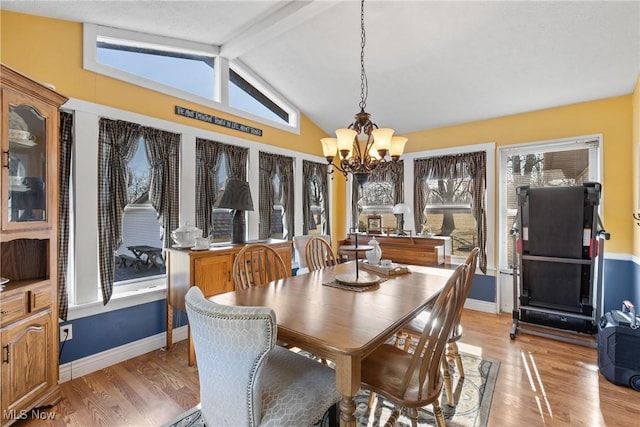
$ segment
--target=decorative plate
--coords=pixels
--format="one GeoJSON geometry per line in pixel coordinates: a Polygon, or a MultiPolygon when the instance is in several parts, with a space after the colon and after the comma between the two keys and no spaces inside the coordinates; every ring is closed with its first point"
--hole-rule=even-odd
{"type": "Polygon", "coordinates": [[[357,287],[361,287],[368,286],[376,284],[380,282],[380,277],[370,275],[361,271],[356,279],[355,273],[346,274],[338,275],[335,278],[336,282],[345,285],[357,287]]]}

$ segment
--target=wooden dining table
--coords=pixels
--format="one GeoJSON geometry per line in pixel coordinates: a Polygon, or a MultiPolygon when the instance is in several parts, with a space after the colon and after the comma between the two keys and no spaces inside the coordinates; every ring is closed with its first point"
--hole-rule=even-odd
{"type": "Polygon", "coordinates": [[[361,364],[363,359],[379,346],[383,344],[435,299],[453,272],[451,269],[419,266],[409,266],[409,273],[392,276],[381,275],[382,282],[363,291],[338,288],[326,285],[335,281],[336,274],[340,277],[353,273],[355,266],[353,261],[301,275],[278,280],[262,286],[220,294],[208,299],[217,303],[236,306],[265,306],[273,309],[276,316],[278,340],[334,362],[336,375],[336,388],[342,396],[340,407],[340,426],[356,426],[354,397],[361,387],[361,364]]]}

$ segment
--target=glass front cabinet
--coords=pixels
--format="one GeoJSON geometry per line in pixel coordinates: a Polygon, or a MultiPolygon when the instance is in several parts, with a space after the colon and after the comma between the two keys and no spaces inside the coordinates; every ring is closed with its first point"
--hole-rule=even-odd
{"type": "Polygon", "coordinates": [[[35,229],[48,228],[53,217],[51,213],[53,192],[56,176],[49,178],[56,165],[50,163],[57,162],[57,108],[11,90],[2,90],[3,123],[6,116],[6,129],[3,125],[3,179],[2,194],[3,203],[2,218],[3,230],[35,229]]]}
{"type": "Polygon", "coordinates": [[[61,398],[58,384],[58,303],[57,268],[58,172],[59,108],[67,99],[48,87],[0,63],[1,103],[0,133],[2,149],[0,183],[1,196],[0,203],[0,381],[0,426],[7,426],[20,419],[21,415],[35,408],[54,404],[61,398]]]}

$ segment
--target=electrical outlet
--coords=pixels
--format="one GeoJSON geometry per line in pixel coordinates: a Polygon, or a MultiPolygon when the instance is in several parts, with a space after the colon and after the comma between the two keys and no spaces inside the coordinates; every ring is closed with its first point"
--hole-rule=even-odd
{"type": "Polygon", "coordinates": [[[59,336],[60,342],[62,342],[66,340],[70,340],[73,338],[72,329],[72,324],[68,324],[66,325],[60,326],[60,332],[59,336]]]}

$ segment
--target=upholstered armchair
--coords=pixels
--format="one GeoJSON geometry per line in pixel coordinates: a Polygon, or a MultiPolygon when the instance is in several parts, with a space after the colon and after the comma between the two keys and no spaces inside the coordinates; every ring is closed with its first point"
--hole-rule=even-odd
{"type": "Polygon", "coordinates": [[[276,345],[277,329],[275,314],[272,309],[265,307],[237,307],[220,305],[205,299],[199,287],[191,287],[186,296],[186,308],[193,337],[200,381],[201,411],[207,425],[236,427],[243,426],[310,426],[322,418],[326,411],[341,398],[335,387],[335,372],[326,366],[276,345]]]}

